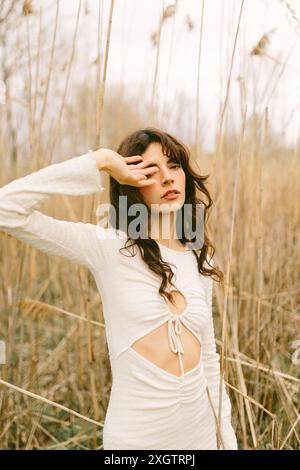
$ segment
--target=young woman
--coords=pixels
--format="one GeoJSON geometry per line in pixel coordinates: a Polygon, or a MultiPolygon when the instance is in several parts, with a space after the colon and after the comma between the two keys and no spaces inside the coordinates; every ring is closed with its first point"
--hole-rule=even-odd
{"type": "Polygon", "coordinates": [[[178,217],[185,205],[190,205],[194,223],[196,205],[203,204],[205,223],[212,201],[204,182],[208,177],[196,174],[190,165],[188,147],[168,133],[152,127],[133,132],[124,139],[116,152],[103,148],[51,165],[11,182],[0,189],[0,229],[50,255],[62,256],[87,267],[94,276],[101,297],[113,380],[110,399],[103,430],[103,449],[237,449],[237,440],[231,421],[231,405],[223,380],[221,414],[219,415],[220,364],[215,342],[212,312],[212,274],[222,279],[222,272],[215,267],[212,257],[214,250],[204,227],[204,238],[200,248],[195,248],[185,229],[190,223],[183,217],[178,217]],[[114,222],[109,228],[97,224],[57,220],[35,209],[38,203],[54,194],[87,195],[103,190],[102,172],[110,174],[110,200],[114,213],[114,222]],[[135,207],[149,209],[140,222],[145,236],[133,237],[128,230],[135,220],[135,207]],[[121,196],[125,196],[127,206],[126,223],[119,223],[123,215],[121,196]],[[167,241],[161,233],[161,224],[169,230],[167,241]],[[181,237],[177,237],[178,227],[182,228],[181,237]]]}

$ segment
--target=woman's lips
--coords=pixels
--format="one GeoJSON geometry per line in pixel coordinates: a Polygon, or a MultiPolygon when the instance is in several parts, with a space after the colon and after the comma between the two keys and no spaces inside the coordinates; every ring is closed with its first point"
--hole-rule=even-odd
{"type": "Polygon", "coordinates": [[[171,200],[175,199],[179,197],[179,193],[171,193],[167,194],[167,195],[163,197],[163,199],[170,200],[171,200]]]}

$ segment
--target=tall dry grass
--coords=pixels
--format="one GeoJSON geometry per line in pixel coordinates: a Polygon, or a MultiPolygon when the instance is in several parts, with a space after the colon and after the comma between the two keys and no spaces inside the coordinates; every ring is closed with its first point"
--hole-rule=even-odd
{"type": "MultiPolygon", "coordinates": [[[[211,175],[208,186],[215,201],[209,222],[216,251],[216,257],[225,274],[225,284],[214,286],[213,309],[218,349],[232,403],[233,423],[237,433],[240,449],[298,449],[300,442],[299,412],[300,366],[295,359],[294,341],[300,339],[299,316],[300,285],[299,240],[300,216],[300,147],[289,148],[272,132],[268,108],[286,64],[274,61],[275,85],[263,93],[265,105],[263,114],[248,109],[244,78],[240,81],[242,126],[236,133],[229,132],[226,123],[231,82],[231,65],[224,84],[227,93],[221,102],[215,151],[207,155],[201,147],[200,110],[198,93],[196,107],[197,123],[195,137],[188,143],[196,168],[211,175]]],[[[0,449],[102,449],[102,430],[109,398],[111,378],[101,301],[91,274],[84,268],[57,257],[50,258],[1,232],[0,299],[1,310],[0,337],[7,344],[6,364],[0,366],[0,449]]],[[[123,86],[106,95],[108,61],[114,2],[110,4],[108,33],[103,55],[99,46],[94,79],[72,87],[72,100],[67,101],[78,36],[78,29],[83,4],[79,2],[69,49],[55,60],[64,59],[58,76],[54,58],[58,47],[56,37],[59,20],[59,2],[57,2],[46,70],[36,64],[45,64],[41,48],[33,50],[31,29],[34,15],[38,28],[39,45],[43,42],[44,12],[35,8],[35,2],[15,2],[14,7],[23,4],[23,18],[12,8],[0,25],[1,45],[8,49],[3,37],[11,15],[25,27],[27,66],[18,70],[25,78],[27,95],[17,109],[11,80],[15,70],[4,63],[3,77],[7,86],[6,103],[1,109],[0,134],[1,184],[52,162],[76,155],[93,146],[117,147],[119,140],[129,131],[152,123],[166,128],[171,109],[165,105],[161,118],[155,102],[163,22],[176,20],[176,8],[162,9],[157,31],[152,38],[157,51],[151,105],[143,101],[143,82],[139,93],[133,95],[123,86]],[[27,120],[28,140],[19,138],[13,118],[17,112],[27,120]],[[50,119],[55,96],[53,84],[59,78],[63,84],[54,120],[50,119]]],[[[95,204],[107,200],[107,190],[104,195],[81,198],[54,197],[40,208],[55,217],[71,220],[95,221],[95,204]]],[[[198,77],[201,73],[202,26],[205,21],[204,1],[198,15],[202,20],[199,36],[198,77]]],[[[103,34],[103,16],[99,8],[98,23],[98,42],[103,34]]],[[[258,41],[255,54],[264,54],[266,41],[258,41]]],[[[234,35],[238,38],[243,1],[234,35]]],[[[230,64],[235,60],[236,41],[231,51],[230,64]]],[[[183,132],[180,127],[169,132],[183,132]]]]}

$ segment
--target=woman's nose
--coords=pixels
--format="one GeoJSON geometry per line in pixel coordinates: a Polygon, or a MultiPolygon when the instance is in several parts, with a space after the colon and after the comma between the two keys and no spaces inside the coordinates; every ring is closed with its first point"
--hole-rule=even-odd
{"type": "Polygon", "coordinates": [[[166,177],[164,177],[163,180],[162,184],[164,185],[171,182],[173,183],[174,181],[174,179],[170,176],[166,177]]]}
{"type": "Polygon", "coordinates": [[[168,182],[174,182],[174,178],[172,176],[170,171],[168,170],[170,169],[164,169],[162,175],[162,184],[166,184],[168,182]]]}

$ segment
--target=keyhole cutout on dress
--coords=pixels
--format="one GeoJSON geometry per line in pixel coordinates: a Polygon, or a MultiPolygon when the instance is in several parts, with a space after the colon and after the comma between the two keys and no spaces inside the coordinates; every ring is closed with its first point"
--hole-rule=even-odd
{"type": "Polygon", "coordinates": [[[184,313],[187,307],[187,301],[184,295],[178,290],[172,289],[170,292],[174,300],[174,305],[167,298],[166,302],[170,311],[170,318],[171,324],[167,321],[160,326],[133,343],[130,348],[162,370],[162,372],[167,372],[177,377],[182,375],[182,373],[188,373],[200,365],[201,351],[201,343],[192,331],[184,325],[179,316],[184,313]],[[177,349],[183,348],[183,353],[174,352],[171,347],[181,344],[177,349]],[[173,315],[180,324],[175,325],[172,319],[173,315]],[[182,331],[178,334],[178,327],[182,331]]]}

